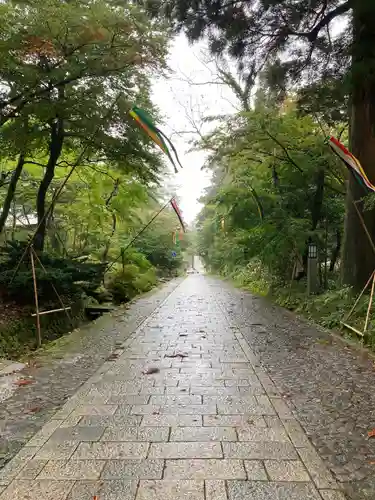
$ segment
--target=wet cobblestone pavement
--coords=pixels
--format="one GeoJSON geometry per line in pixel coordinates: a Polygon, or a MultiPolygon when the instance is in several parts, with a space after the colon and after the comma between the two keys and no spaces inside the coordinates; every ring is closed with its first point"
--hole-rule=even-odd
{"type": "Polygon", "coordinates": [[[368,439],[367,432],[375,428],[375,362],[364,353],[346,345],[323,330],[309,324],[303,320],[263,299],[234,288],[228,284],[210,279],[210,285],[230,323],[239,328],[254,352],[256,362],[265,368],[285,401],[304,428],[309,438],[337,480],[344,488],[348,498],[355,500],[375,499],[375,439],[368,439]]]}
{"type": "Polygon", "coordinates": [[[61,359],[56,359],[56,353],[47,354],[37,361],[37,367],[27,368],[20,373],[18,378],[32,376],[33,384],[18,388],[10,398],[0,403],[0,468],[15,455],[30,438],[45,424],[62,404],[99,368],[115,347],[117,342],[121,342],[129,336],[168,296],[182,280],[175,280],[165,285],[160,289],[150,295],[145,296],[130,305],[128,309],[116,311],[112,317],[108,315],[102,317],[94,323],[88,324],[70,336],[70,344],[62,347],[61,352],[61,359]]]}
{"type": "MultiPolygon", "coordinates": [[[[211,278],[193,275],[183,281],[148,319],[126,340],[126,332],[115,354],[100,367],[0,472],[0,500],[94,500],[151,500],[345,500],[340,485],[330,473],[296,418],[300,419],[328,465],[348,450],[364,463],[365,452],[370,454],[372,444],[356,434],[358,422],[366,423],[366,431],[371,425],[371,399],[366,401],[367,415],[359,416],[363,394],[357,394],[357,382],[367,376],[367,397],[371,388],[371,366],[340,344],[333,346],[318,342],[328,337],[267,303],[211,278]],[[355,419],[351,425],[352,439],[339,416],[345,413],[348,423],[353,415],[351,408],[355,408],[355,419]],[[350,387],[350,398],[346,397],[346,387],[350,387]]],[[[345,472],[334,471],[339,480],[357,479],[348,468],[345,472]]],[[[113,331],[118,338],[123,327],[113,324],[113,331]]]]}

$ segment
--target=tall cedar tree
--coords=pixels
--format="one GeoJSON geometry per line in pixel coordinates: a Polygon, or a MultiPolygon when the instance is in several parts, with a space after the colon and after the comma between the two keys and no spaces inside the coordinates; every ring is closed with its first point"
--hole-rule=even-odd
{"type": "MultiPolygon", "coordinates": [[[[151,1],[149,7],[154,13],[161,12],[173,20],[178,31],[184,28],[191,42],[207,35],[213,54],[227,52],[240,60],[243,67],[254,63],[254,58],[259,62],[276,62],[279,56],[283,62],[278,61],[278,68],[291,83],[298,82],[301,86],[304,82],[323,80],[328,76],[349,74],[350,130],[350,147],[353,153],[361,162],[371,181],[375,182],[375,0],[252,0],[244,1],[230,0],[165,0],[160,4],[151,1]],[[340,36],[334,34],[341,30],[340,36]]],[[[362,200],[365,193],[354,179],[349,179],[345,227],[345,236],[343,254],[343,276],[345,282],[357,288],[364,284],[375,267],[375,256],[353,205],[353,200],[362,200]]],[[[363,202],[359,201],[358,205],[371,235],[375,238],[375,210],[364,210],[363,202]]]]}

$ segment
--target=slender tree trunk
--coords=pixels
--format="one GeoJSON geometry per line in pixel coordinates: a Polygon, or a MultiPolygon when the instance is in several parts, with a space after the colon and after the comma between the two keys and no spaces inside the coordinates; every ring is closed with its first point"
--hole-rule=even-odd
{"type": "MultiPolygon", "coordinates": [[[[351,118],[350,147],[352,152],[360,161],[371,182],[375,184],[375,2],[368,0],[356,0],[353,4],[353,35],[352,72],[351,118]]],[[[375,268],[375,254],[370,244],[352,201],[357,201],[357,206],[362,214],[365,223],[372,238],[375,239],[375,210],[364,211],[362,199],[367,191],[350,175],[346,208],[345,229],[343,252],[343,281],[357,289],[362,288],[375,268]]]]}
{"type": "Polygon", "coordinates": [[[108,255],[108,254],[110,247],[111,241],[114,235],[116,230],[117,220],[116,216],[114,212],[112,212],[112,230],[110,235],[106,243],[104,251],[101,259],[103,263],[106,262],[108,255]]]}
{"type": "Polygon", "coordinates": [[[336,232],[336,245],[332,252],[329,269],[330,272],[333,272],[335,268],[335,265],[340,254],[341,248],[341,229],[337,229],[336,232]]]}
{"type": "Polygon", "coordinates": [[[25,158],[24,154],[20,154],[18,160],[17,165],[12,175],[2,209],[0,217],[0,234],[4,229],[5,225],[11,206],[14,196],[17,184],[21,174],[25,162],[25,158]]]}
{"type": "Polygon", "coordinates": [[[51,130],[49,150],[49,157],[43,179],[41,181],[37,195],[37,203],[36,203],[38,223],[38,228],[35,236],[34,243],[36,250],[43,251],[47,226],[46,207],[46,199],[48,190],[54,177],[56,164],[61,154],[64,139],[63,128],[63,121],[61,118],[57,118],[51,125],[51,130]]]}

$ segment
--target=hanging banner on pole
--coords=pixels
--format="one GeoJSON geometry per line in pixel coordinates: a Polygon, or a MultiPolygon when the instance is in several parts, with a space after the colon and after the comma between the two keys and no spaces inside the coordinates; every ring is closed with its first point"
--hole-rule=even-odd
{"type": "Polygon", "coordinates": [[[186,229],[185,224],[183,220],[181,212],[179,208],[175,199],[173,197],[171,200],[171,205],[177,216],[180,222],[181,226],[183,232],[186,232],[186,229]]]}
{"type": "Polygon", "coordinates": [[[332,137],[329,140],[329,145],[336,155],[344,162],[346,166],[360,184],[372,191],[375,192],[375,186],[371,183],[366,174],[358,159],[339,141],[336,138],[332,137]]]}
{"type": "Polygon", "coordinates": [[[142,109],[135,106],[128,112],[137,122],[149,136],[159,147],[168,157],[172,164],[176,174],[178,172],[175,161],[182,168],[177,152],[173,144],[169,138],[153,123],[152,119],[145,110],[142,109]],[[173,159],[171,152],[173,152],[175,159],[173,159]]]}

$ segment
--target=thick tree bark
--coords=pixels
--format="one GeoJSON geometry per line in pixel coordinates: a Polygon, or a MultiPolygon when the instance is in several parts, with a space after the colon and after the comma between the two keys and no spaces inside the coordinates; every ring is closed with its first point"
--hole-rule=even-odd
{"type": "Polygon", "coordinates": [[[12,174],[7,193],[5,198],[0,217],[0,234],[4,229],[5,225],[10,209],[14,196],[17,184],[21,174],[25,162],[25,158],[23,154],[20,154],[16,167],[12,174]]]}
{"type": "Polygon", "coordinates": [[[49,150],[49,156],[44,175],[39,187],[36,204],[38,223],[38,228],[35,235],[34,244],[35,249],[39,251],[43,251],[44,247],[47,224],[46,209],[46,198],[48,189],[54,177],[55,169],[58,160],[61,154],[64,139],[63,128],[63,121],[61,118],[57,118],[51,125],[51,130],[49,150]]]}
{"type": "Polygon", "coordinates": [[[336,245],[333,250],[331,256],[330,262],[329,271],[332,272],[334,271],[337,260],[340,254],[341,248],[341,229],[337,229],[336,232],[336,245]]]}
{"type": "MultiPolygon", "coordinates": [[[[371,182],[375,184],[375,2],[368,0],[357,0],[353,5],[353,30],[352,77],[350,150],[360,161],[371,182]]],[[[357,206],[361,212],[365,223],[372,238],[375,239],[375,210],[365,211],[361,200],[366,193],[365,189],[351,176],[349,180],[345,224],[345,230],[343,250],[343,281],[357,289],[362,288],[375,268],[375,255],[353,203],[357,200],[357,206]]]]}

